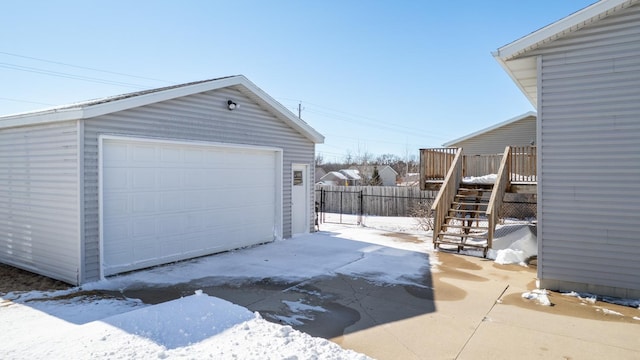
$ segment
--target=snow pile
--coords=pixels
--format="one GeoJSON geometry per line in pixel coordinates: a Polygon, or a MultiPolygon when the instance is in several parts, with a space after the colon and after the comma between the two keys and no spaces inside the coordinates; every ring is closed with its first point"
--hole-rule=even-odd
{"type": "Polygon", "coordinates": [[[489,175],[485,175],[476,177],[472,176],[462,178],[462,183],[465,184],[495,184],[495,183],[497,179],[497,174],[487,174],[489,175]]]}
{"type": "Polygon", "coordinates": [[[245,308],[218,298],[208,296],[199,291],[194,295],[152,306],[135,307],[130,311],[77,325],[64,321],[72,312],[77,319],[84,313],[90,319],[113,310],[109,304],[97,308],[86,302],[70,300],[57,306],[58,316],[50,316],[28,306],[12,303],[0,307],[0,328],[3,334],[3,344],[0,354],[1,358],[54,358],[93,359],[129,358],[142,359],[164,359],[174,357],[198,358],[281,359],[368,359],[368,357],[350,350],[345,350],[336,344],[324,339],[311,337],[290,327],[268,322],[245,308]]]}
{"type": "Polygon", "coordinates": [[[493,241],[492,248],[487,252],[487,257],[502,265],[509,264],[519,264],[523,266],[527,266],[526,261],[536,255],[538,247],[536,234],[534,232],[535,227],[531,225],[507,225],[496,230],[496,236],[493,241]]]}
{"type": "Polygon", "coordinates": [[[537,304],[545,306],[551,306],[552,304],[548,296],[548,291],[544,289],[536,289],[529,292],[526,292],[522,294],[522,298],[529,300],[535,301],[537,304]]]}

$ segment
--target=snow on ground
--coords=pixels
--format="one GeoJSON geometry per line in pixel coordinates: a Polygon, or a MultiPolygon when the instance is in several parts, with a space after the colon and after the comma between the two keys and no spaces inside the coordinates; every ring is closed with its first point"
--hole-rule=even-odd
{"type": "MultiPolygon", "coordinates": [[[[150,306],[133,299],[95,297],[91,290],[118,290],[141,284],[149,286],[175,284],[218,274],[231,274],[239,278],[273,278],[293,281],[334,273],[362,276],[371,281],[390,284],[418,284],[411,279],[418,278],[429,264],[426,253],[430,247],[423,241],[402,241],[385,235],[387,231],[374,228],[347,226],[340,224],[323,224],[323,232],[299,236],[290,239],[114,277],[70,290],[5,294],[0,305],[0,331],[3,335],[0,359],[62,358],[85,359],[162,359],[187,356],[191,358],[294,359],[367,359],[365,355],[344,349],[325,339],[311,337],[288,326],[272,323],[242,307],[200,292],[180,299],[150,306]],[[295,274],[290,273],[292,268],[298,269],[295,274]]],[[[414,219],[384,219],[378,221],[379,227],[412,232],[415,226],[414,219]]],[[[309,305],[290,301],[287,306],[304,314],[309,305]]],[[[374,225],[374,218],[366,220],[374,225]]]]}
{"type": "MultiPolygon", "coordinates": [[[[85,359],[164,359],[177,357],[231,359],[367,359],[365,355],[346,350],[325,339],[311,337],[288,326],[272,323],[242,307],[197,291],[191,296],[151,306],[134,299],[96,297],[91,290],[119,290],[142,284],[146,286],[177,284],[218,274],[231,274],[235,277],[253,279],[270,278],[294,281],[322,275],[346,274],[385,284],[419,284],[413,281],[437,265],[437,252],[433,252],[429,233],[420,232],[415,218],[400,218],[342,216],[332,215],[320,226],[322,231],[272,243],[117,276],[69,290],[46,292],[9,293],[0,298],[0,332],[3,336],[0,359],[62,358],[85,359]],[[359,226],[340,224],[340,220],[350,224],[361,222],[359,226]],[[397,233],[389,237],[389,231],[397,233]]],[[[531,255],[537,247],[529,225],[504,226],[504,236],[495,240],[496,252],[510,248],[514,253],[496,256],[496,261],[521,263],[523,258],[531,255]]],[[[292,311],[304,314],[310,305],[299,302],[285,302],[292,311]]],[[[289,319],[289,324],[305,319],[289,319]]],[[[532,293],[540,299],[544,293],[532,293]]],[[[315,306],[314,311],[324,311],[315,306]]]]}

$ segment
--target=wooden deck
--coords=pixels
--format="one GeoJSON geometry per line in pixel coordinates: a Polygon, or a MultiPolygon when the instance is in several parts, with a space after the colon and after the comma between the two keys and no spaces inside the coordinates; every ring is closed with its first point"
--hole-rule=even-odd
{"type": "MultiPolygon", "coordinates": [[[[510,173],[509,182],[506,191],[516,193],[536,193],[537,181],[536,146],[515,147],[509,147],[509,159],[506,170],[510,173]]],[[[439,190],[443,183],[458,149],[454,148],[431,148],[427,149],[420,149],[420,184],[421,190],[439,190]]],[[[462,154],[462,178],[477,177],[492,174],[497,174],[504,154],[468,155],[462,154]]]]}
{"type": "Polygon", "coordinates": [[[465,247],[481,248],[485,256],[491,247],[496,226],[500,219],[500,214],[505,193],[536,193],[537,187],[536,148],[532,146],[524,147],[511,147],[507,146],[502,154],[464,156],[462,148],[420,149],[420,186],[422,190],[437,190],[438,194],[431,209],[434,215],[433,246],[447,245],[457,247],[458,251],[465,247]],[[470,184],[462,179],[489,175],[496,174],[493,183],[483,184],[470,184]]]}

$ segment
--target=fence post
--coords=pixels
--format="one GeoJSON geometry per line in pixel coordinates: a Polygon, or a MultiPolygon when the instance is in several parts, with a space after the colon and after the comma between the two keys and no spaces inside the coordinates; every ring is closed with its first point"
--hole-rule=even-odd
{"type": "Polygon", "coordinates": [[[363,196],[363,190],[360,190],[359,195],[359,214],[357,222],[358,226],[362,224],[362,217],[364,212],[363,209],[363,203],[364,205],[363,196]]]}
{"type": "Polygon", "coordinates": [[[340,191],[340,207],[339,205],[340,211],[340,223],[342,223],[343,204],[343,193],[344,192],[340,191]]]}

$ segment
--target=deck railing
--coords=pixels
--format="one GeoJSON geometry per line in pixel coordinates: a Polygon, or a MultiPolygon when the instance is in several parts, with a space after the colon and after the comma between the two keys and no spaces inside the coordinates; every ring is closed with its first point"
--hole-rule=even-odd
{"type": "Polygon", "coordinates": [[[463,177],[474,176],[480,176],[497,173],[502,159],[502,154],[488,154],[484,155],[463,155],[463,177]]]}
{"type": "Polygon", "coordinates": [[[537,182],[537,169],[536,146],[512,146],[510,152],[510,157],[509,170],[511,174],[511,182],[516,182],[533,183],[537,182]]]}
{"type": "Polygon", "coordinates": [[[449,208],[455,197],[462,179],[462,148],[458,148],[451,164],[441,187],[431,209],[434,215],[433,238],[434,243],[436,242],[443,223],[449,208]]]}
{"type": "Polygon", "coordinates": [[[420,149],[420,188],[425,191],[426,187],[426,183],[430,181],[444,181],[445,178],[449,170],[456,154],[456,148],[433,148],[429,149],[420,149]]]}
{"type": "Polygon", "coordinates": [[[487,247],[492,249],[492,242],[496,226],[499,220],[499,213],[502,206],[503,199],[506,191],[510,185],[510,175],[509,164],[511,164],[511,148],[506,146],[497,175],[496,181],[493,188],[489,202],[487,207],[486,214],[488,221],[488,226],[487,247]]]}

